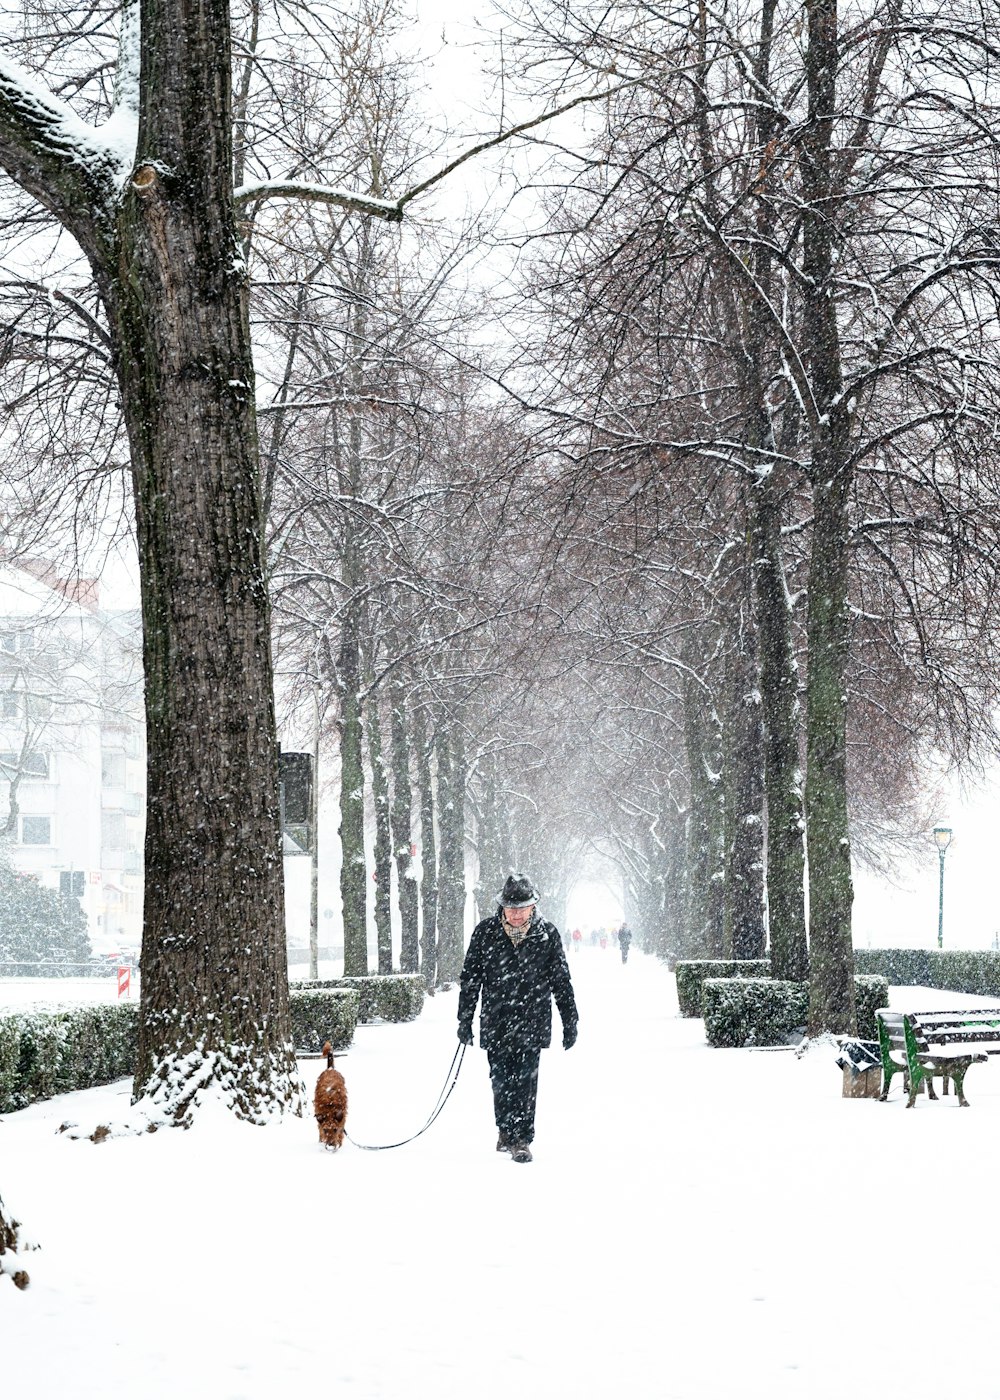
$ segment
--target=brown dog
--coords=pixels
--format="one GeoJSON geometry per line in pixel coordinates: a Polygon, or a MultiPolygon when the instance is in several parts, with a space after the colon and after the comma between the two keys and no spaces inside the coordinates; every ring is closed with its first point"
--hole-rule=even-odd
{"type": "Polygon", "coordinates": [[[330,1042],[326,1042],[321,1052],[327,1056],[327,1068],[318,1077],[314,1097],[314,1110],[319,1130],[320,1141],[327,1148],[334,1150],[341,1148],[344,1139],[347,1113],[347,1091],[343,1076],[333,1068],[334,1058],[330,1042]]]}

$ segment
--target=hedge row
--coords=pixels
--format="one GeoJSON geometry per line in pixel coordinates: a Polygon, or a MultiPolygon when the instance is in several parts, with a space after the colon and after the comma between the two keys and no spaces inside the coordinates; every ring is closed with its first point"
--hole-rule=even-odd
{"type": "Polygon", "coordinates": [[[0,1113],[17,1110],[37,1100],[75,1090],[89,1088],[129,1076],[134,1072],[138,1035],[138,1004],[131,1001],[113,1005],[66,1008],[44,1012],[18,1012],[0,1016],[0,1113]]]}
{"type": "Polygon", "coordinates": [[[700,1017],[702,1013],[702,984],[708,978],[767,978],[770,974],[770,960],[701,960],[679,961],[675,966],[677,993],[681,1014],[687,1017],[700,1017]]]}
{"type": "Polygon", "coordinates": [[[425,992],[424,978],[418,974],[394,974],[296,982],[292,990],[349,989],[358,992],[360,999],[359,1022],[370,1022],[376,1018],[395,1023],[412,1021],[418,1017],[423,1007],[425,992]]]}
{"type": "Polygon", "coordinates": [[[360,995],[357,990],[346,988],[329,989],[312,986],[302,989],[297,985],[290,989],[290,1008],[293,1046],[300,1053],[319,1054],[325,1041],[330,1041],[333,1051],[342,1051],[351,1044],[359,1018],[360,995]]]}
{"type": "MultiPolygon", "coordinates": [[[[134,1075],[138,1042],[139,1008],[137,1002],[121,1002],[117,1004],[10,1013],[0,1016],[0,1113],[16,1111],[37,1100],[113,1082],[134,1075]]],[[[360,996],[354,989],[291,991],[290,998],[292,1041],[297,1051],[317,1054],[327,1039],[338,1052],[350,1046],[357,1023],[360,996]]]]}
{"type": "Polygon", "coordinates": [[[764,977],[748,978],[724,978],[706,977],[702,983],[702,1005],[708,1043],[715,1047],[737,1048],[751,1046],[770,1046],[786,1044],[792,1031],[805,1024],[808,1010],[808,985],[764,977]]]}
{"type": "Polygon", "coordinates": [[[856,974],[884,976],[891,985],[914,985],[931,986],[930,976],[931,952],[927,949],[854,949],[854,965],[856,974]]]}
{"type": "Polygon", "coordinates": [[[1000,952],[989,950],[964,950],[860,949],[855,951],[855,970],[885,976],[891,985],[915,985],[1000,998],[1000,952]]]}
{"type": "Polygon", "coordinates": [[[883,976],[863,974],[858,974],[854,979],[857,1027],[858,1038],[876,1041],[878,1034],[875,1017],[876,1009],[889,1007],[889,980],[883,976]]]}
{"type": "MultiPolygon", "coordinates": [[[[726,978],[704,978],[702,985],[703,1014],[709,1044],[716,1047],[774,1046],[786,1044],[792,1035],[804,1029],[808,1016],[809,990],[807,984],[765,978],[726,978]]],[[[885,978],[873,976],[855,977],[858,1036],[864,1039],[876,1039],[875,1010],[888,1004],[888,985],[885,978]]]]}

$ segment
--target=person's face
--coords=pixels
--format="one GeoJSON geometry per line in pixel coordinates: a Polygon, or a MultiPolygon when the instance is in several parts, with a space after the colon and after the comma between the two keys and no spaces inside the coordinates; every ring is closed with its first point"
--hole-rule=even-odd
{"type": "Polygon", "coordinates": [[[521,907],[504,907],[504,915],[509,925],[514,928],[520,928],[529,922],[534,912],[534,905],[521,907]]]}

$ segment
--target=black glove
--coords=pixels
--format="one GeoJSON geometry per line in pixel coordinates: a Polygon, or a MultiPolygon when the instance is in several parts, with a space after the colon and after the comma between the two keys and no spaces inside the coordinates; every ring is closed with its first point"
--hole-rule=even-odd
{"type": "Polygon", "coordinates": [[[566,1050],[570,1049],[575,1043],[577,1039],[578,1029],[576,1023],[572,1023],[564,1027],[563,1032],[563,1048],[566,1050]]]}
{"type": "Polygon", "coordinates": [[[457,1032],[459,1041],[465,1045],[473,1045],[474,1041],[473,1031],[471,1025],[464,1024],[460,1024],[457,1032]]]}

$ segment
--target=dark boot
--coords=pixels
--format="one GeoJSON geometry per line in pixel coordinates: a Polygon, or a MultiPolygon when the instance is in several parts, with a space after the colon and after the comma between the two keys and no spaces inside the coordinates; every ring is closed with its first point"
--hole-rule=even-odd
{"type": "Polygon", "coordinates": [[[530,1163],[532,1160],[532,1154],[529,1146],[526,1142],[520,1141],[512,1144],[510,1149],[513,1162],[522,1163],[530,1163]]]}
{"type": "Polygon", "coordinates": [[[502,1131],[500,1130],[496,1147],[496,1152],[511,1152],[511,1143],[509,1137],[502,1131]]]}

